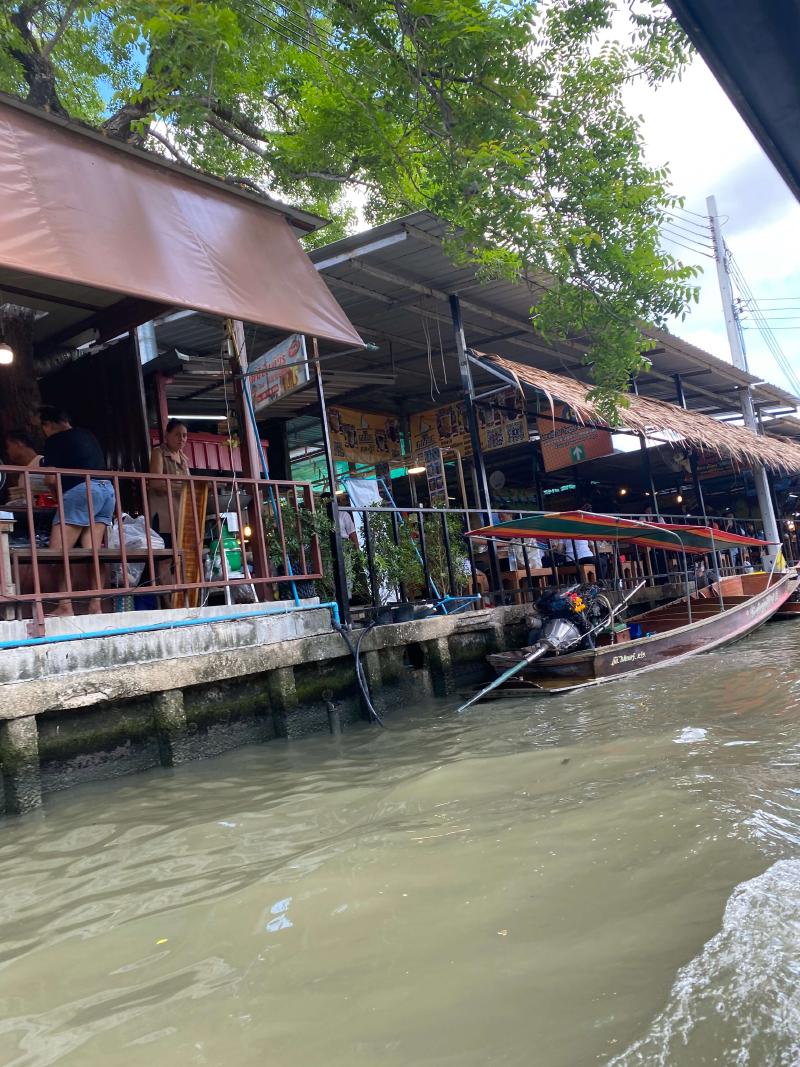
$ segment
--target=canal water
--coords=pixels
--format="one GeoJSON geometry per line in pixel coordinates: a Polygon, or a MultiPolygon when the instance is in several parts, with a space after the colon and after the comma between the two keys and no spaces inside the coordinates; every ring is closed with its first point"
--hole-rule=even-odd
{"type": "Polygon", "coordinates": [[[559,698],[496,701],[457,717],[455,700],[396,710],[385,731],[364,726],[334,737],[242,749],[218,760],[53,795],[42,814],[0,825],[0,1061],[3,1067],[213,1065],[221,1067],[475,1067],[488,1064],[539,1067],[745,1065],[787,1067],[800,1061],[800,624],[774,624],[737,646],[629,681],[559,698]]]}

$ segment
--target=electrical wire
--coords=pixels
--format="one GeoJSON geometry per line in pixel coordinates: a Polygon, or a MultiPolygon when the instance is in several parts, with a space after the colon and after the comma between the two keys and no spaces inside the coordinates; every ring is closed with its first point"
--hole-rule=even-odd
{"type": "Polygon", "coordinates": [[[696,247],[691,246],[684,243],[680,240],[667,234],[662,231],[661,233],[662,239],[696,254],[710,259],[714,258],[712,254],[704,251],[696,247]]]}
{"type": "MultiPolygon", "coordinates": [[[[742,271],[729,249],[725,248],[726,264],[732,279],[736,282],[737,287],[748,306],[748,311],[755,323],[768,349],[786,378],[794,394],[800,394],[800,380],[774,334],[773,329],[767,320],[742,271]]],[[[776,329],[785,329],[785,327],[776,327],[776,329]]]]}
{"type": "Polygon", "coordinates": [[[712,243],[710,226],[703,227],[691,221],[686,220],[667,211],[664,216],[668,219],[669,224],[680,230],[685,231],[689,235],[697,239],[706,241],[710,244],[712,243]]]}

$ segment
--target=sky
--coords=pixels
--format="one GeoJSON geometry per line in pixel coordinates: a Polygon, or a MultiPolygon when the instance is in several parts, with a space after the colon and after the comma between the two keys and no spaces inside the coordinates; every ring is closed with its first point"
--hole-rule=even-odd
{"type": "MultiPolygon", "coordinates": [[[[700,57],[696,57],[680,81],[652,89],[642,82],[629,87],[626,101],[630,110],[640,115],[648,162],[669,167],[674,191],[685,198],[684,226],[665,235],[665,247],[682,260],[702,267],[700,302],[685,319],[671,322],[670,331],[715,355],[730,361],[715,264],[698,249],[679,247],[675,242],[682,237],[691,246],[703,243],[703,220],[690,213],[706,215],[706,196],[715,194],[726,242],[751,289],[763,308],[772,308],[767,317],[776,328],[774,335],[796,374],[800,375],[800,204],[794,198],[700,57]],[[797,309],[778,310],[792,301],[797,309]]],[[[758,331],[749,327],[743,330],[750,370],[763,379],[789,389],[789,383],[758,331]]]]}

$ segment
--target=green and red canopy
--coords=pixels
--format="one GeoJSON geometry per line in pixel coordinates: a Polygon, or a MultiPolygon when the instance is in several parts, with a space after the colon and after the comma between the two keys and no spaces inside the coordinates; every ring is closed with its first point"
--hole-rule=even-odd
{"type": "Polygon", "coordinates": [[[770,542],[706,526],[648,522],[600,514],[574,511],[533,514],[469,531],[467,536],[505,540],[527,539],[552,540],[622,541],[647,547],[701,554],[709,553],[716,548],[732,546],[770,547],[770,542]]]}

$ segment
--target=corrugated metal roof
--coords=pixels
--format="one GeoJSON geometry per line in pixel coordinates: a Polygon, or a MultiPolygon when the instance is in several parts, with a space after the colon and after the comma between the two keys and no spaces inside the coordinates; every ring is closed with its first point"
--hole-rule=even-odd
{"type": "MultiPolygon", "coordinates": [[[[588,382],[591,370],[582,363],[585,347],[578,342],[548,345],[534,333],[528,316],[541,288],[533,279],[481,281],[474,267],[455,264],[445,249],[446,223],[429,212],[418,212],[311,251],[311,259],[361,336],[379,346],[379,352],[357,352],[325,362],[326,397],[362,409],[407,414],[461,398],[461,390],[448,299],[450,292],[459,294],[467,345],[588,382]],[[395,387],[370,383],[369,374],[395,374],[395,387]],[[348,383],[337,382],[337,370],[348,372],[348,383]],[[358,386],[351,384],[353,371],[364,376],[358,386]]],[[[793,408],[799,401],[781,388],[764,383],[689,343],[660,330],[651,332],[657,344],[652,370],[639,376],[638,385],[642,395],[675,403],[677,399],[674,375],[680,374],[689,409],[720,416],[738,414],[740,389],[749,383],[757,405],[793,408]]],[[[158,343],[196,352],[220,351],[221,329],[215,321],[179,313],[158,323],[158,343]]],[[[288,418],[313,410],[317,399],[312,387],[272,405],[269,416],[288,418]]],[[[265,329],[247,327],[246,336],[251,360],[280,339],[265,329]]],[[[478,371],[475,384],[493,384],[478,371]]]]}

